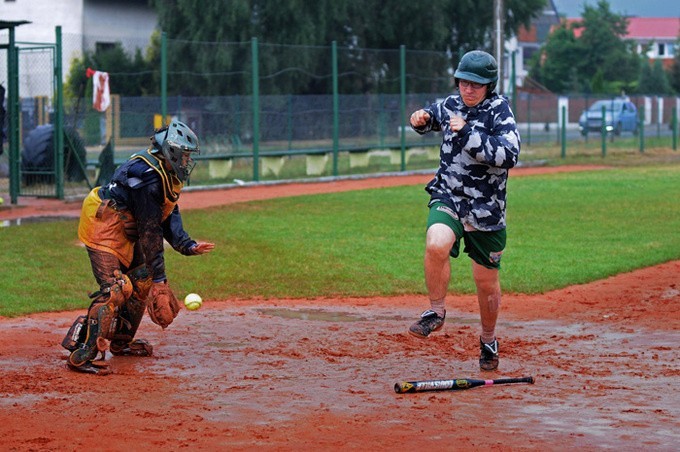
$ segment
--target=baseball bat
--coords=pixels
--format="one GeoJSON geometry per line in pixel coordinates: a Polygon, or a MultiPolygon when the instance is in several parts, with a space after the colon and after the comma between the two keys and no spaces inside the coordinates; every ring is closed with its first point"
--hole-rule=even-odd
{"type": "Polygon", "coordinates": [[[465,378],[459,379],[414,381],[398,382],[393,386],[396,393],[410,393],[428,391],[459,390],[464,390],[480,386],[486,386],[502,384],[521,383],[525,383],[534,384],[535,380],[530,376],[529,377],[511,378],[504,378],[488,380],[465,378]]]}

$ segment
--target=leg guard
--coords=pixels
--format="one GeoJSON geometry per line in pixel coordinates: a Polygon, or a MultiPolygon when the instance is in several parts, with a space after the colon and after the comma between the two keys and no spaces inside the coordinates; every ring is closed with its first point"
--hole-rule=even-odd
{"type": "Polygon", "coordinates": [[[85,337],[87,330],[86,322],[87,316],[79,316],[75,321],[62,341],[61,345],[66,349],[71,352],[77,349],[79,345],[85,343],[85,337]]]}
{"type": "Polygon", "coordinates": [[[146,299],[140,301],[134,294],[120,309],[115,332],[110,345],[110,350],[113,355],[151,356],[153,351],[153,346],[143,339],[133,340],[146,308],[146,299]]]}
{"type": "Polygon", "coordinates": [[[102,360],[108,347],[108,341],[113,335],[116,326],[115,317],[119,307],[132,292],[132,286],[127,278],[123,278],[120,271],[115,271],[113,282],[90,296],[94,299],[89,309],[86,317],[77,319],[62,342],[63,346],[72,352],[66,361],[70,369],[91,373],[104,373],[101,366],[93,363],[98,353],[102,352],[102,360]]]}
{"type": "Polygon", "coordinates": [[[81,370],[90,373],[96,373],[91,371],[92,362],[100,351],[103,355],[107,347],[106,341],[103,336],[103,331],[102,326],[110,324],[113,317],[113,309],[105,302],[95,302],[91,307],[84,322],[86,332],[82,342],[77,344],[77,347],[73,350],[68,358],[67,363],[70,368],[76,370],[81,370]]]}
{"type": "Polygon", "coordinates": [[[133,340],[146,309],[148,292],[151,286],[152,280],[147,270],[146,266],[140,266],[130,271],[127,275],[132,283],[133,291],[132,295],[120,308],[115,332],[110,345],[110,350],[113,355],[142,356],[151,356],[153,352],[153,346],[146,341],[142,339],[133,340]]]}

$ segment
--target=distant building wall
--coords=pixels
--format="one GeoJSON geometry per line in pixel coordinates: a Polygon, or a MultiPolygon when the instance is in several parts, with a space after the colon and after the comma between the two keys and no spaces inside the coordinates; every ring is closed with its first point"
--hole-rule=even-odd
{"type": "MultiPolygon", "coordinates": [[[[0,1],[0,16],[3,20],[12,21],[26,20],[32,22],[16,28],[15,39],[18,43],[25,42],[55,43],[55,26],[61,26],[62,34],[62,58],[63,76],[66,77],[72,60],[82,57],[84,51],[94,51],[98,43],[105,44],[114,44],[119,41],[129,54],[133,55],[136,48],[145,49],[149,44],[151,35],[156,25],[156,14],[148,5],[147,0],[18,0],[14,1],[0,1]]],[[[50,69],[46,62],[46,56],[24,54],[20,61],[19,93],[21,97],[51,96],[50,69]]],[[[0,84],[7,86],[7,61],[5,52],[0,52],[0,84]]],[[[0,43],[7,44],[9,35],[6,29],[0,32],[0,43]]]]}
{"type": "Polygon", "coordinates": [[[156,13],[147,5],[147,1],[125,0],[112,1],[108,0],[86,0],[83,15],[82,31],[83,39],[83,49],[95,51],[97,43],[112,44],[119,41],[129,54],[133,54],[137,47],[143,49],[149,44],[149,40],[156,26],[157,18],[156,13]]]}

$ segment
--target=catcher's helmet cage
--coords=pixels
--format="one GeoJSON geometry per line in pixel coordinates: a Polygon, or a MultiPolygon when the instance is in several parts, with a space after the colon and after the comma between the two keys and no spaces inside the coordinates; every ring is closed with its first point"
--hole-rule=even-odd
{"type": "Polygon", "coordinates": [[[462,57],[454,74],[455,82],[455,86],[458,87],[460,78],[461,79],[483,84],[488,86],[487,92],[490,93],[495,89],[498,78],[498,68],[496,60],[490,53],[478,50],[468,52],[462,57]]]}
{"type": "Polygon", "coordinates": [[[182,182],[186,181],[194,167],[196,162],[191,158],[190,154],[195,153],[200,154],[198,137],[185,123],[178,121],[172,121],[168,127],[157,130],[151,140],[156,151],[160,150],[163,157],[171,166],[173,171],[182,182]]]}

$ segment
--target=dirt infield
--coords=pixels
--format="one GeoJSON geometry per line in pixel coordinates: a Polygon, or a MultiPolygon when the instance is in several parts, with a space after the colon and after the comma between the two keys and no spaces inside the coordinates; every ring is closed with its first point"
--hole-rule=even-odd
{"type": "MultiPolygon", "coordinates": [[[[407,327],[427,305],[423,297],[280,300],[207,300],[202,309],[192,312],[184,310],[165,332],[145,318],[138,334],[156,346],[152,358],[108,357],[114,374],[103,378],[73,373],[65,368],[66,351],[58,345],[78,312],[38,314],[15,319],[0,319],[0,450],[273,450],[574,450],[678,450],[680,443],[680,360],[676,351],[680,336],[680,260],[591,283],[535,296],[504,294],[498,330],[502,361],[497,372],[481,373],[478,364],[478,314],[474,297],[450,295],[446,327],[425,341],[407,335],[407,327]],[[466,391],[396,394],[392,386],[399,380],[466,377],[494,378],[532,375],[537,383],[475,388],[466,391]]],[[[220,192],[192,191],[182,195],[182,208],[198,208],[224,203],[291,195],[295,189],[330,191],[427,182],[428,175],[326,183],[242,188],[220,192]]],[[[56,205],[28,204],[0,211],[0,219],[54,214],[56,205]]],[[[58,212],[71,211],[62,204],[58,212]]]]}

